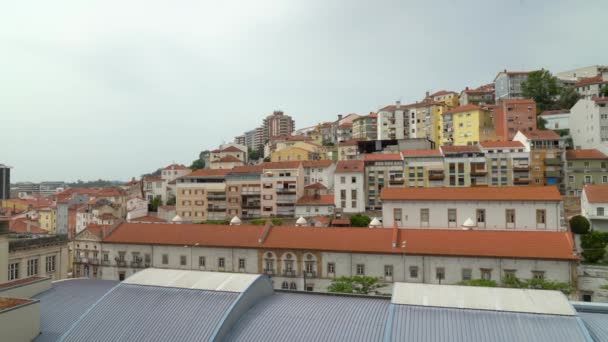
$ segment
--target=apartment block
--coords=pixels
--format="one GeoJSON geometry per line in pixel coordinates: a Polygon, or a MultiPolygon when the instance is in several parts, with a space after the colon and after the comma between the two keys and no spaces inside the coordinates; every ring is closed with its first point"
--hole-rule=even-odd
{"type": "Polygon", "coordinates": [[[494,83],[481,86],[475,89],[470,89],[467,87],[460,93],[459,102],[461,106],[469,104],[477,105],[490,104],[495,103],[495,94],[494,83]]]}
{"type": "Polygon", "coordinates": [[[524,151],[530,153],[530,168],[531,184],[535,186],[554,185],[558,186],[561,192],[565,193],[564,175],[565,167],[565,147],[564,140],[553,131],[545,130],[539,130],[527,132],[518,132],[513,139],[520,142],[524,145],[524,151]]]}
{"type": "Polygon", "coordinates": [[[370,114],[354,119],[352,123],[352,139],[371,140],[376,140],[378,131],[377,128],[377,117],[378,117],[376,113],[370,113],[370,114]]]}
{"type": "Polygon", "coordinates": [[[409,115],[409,107],[402,105],[398,100],[395,105],[390,105],[382,108],[378,111],[377,132],[377,140],[384,140],[405,139],[409,137],[410,124],[409,115]]]}
{"type": "Polygon", "coordinates": [[[177,180],[176,207],[176,212],[184,221],[201,222],[209,220],[222,220],[227,218],[226,203],[226,175],[231,171],[226,169],[199,169],[177,180]]]}
{"type": "Polygon", "coordinates": [[[227,144],[220,146],[220,148],[210,152],[210,163],[209,168],[214,169],[231,169],[237,166],[242,166],[246,164],[248,160],[248,154],[247,147],[243,145],[235,144],[227,144]]]}
{"type": "Polygon", "coordinates": [[[580,196],[585,185],[590,184],[608,184],[608,156],[595,149],[587,149],[583,150],[566,150],[566,176],[567,174],[566,188],[567,194],[574,196],[580,196]]]}
{"type": "Polygon", "coordinates": [[[465,145],[475,145],[481,141],[494,140],[495,132],[492,118],[488,109],[473,105],[467,105],[454,108],[444,112],[442,116],[442,129],[440,141],[442,145],[454,145],[458,146],[465,145]]]}
{"type": "Polygon", "coordinates": [[[432,150],[427,149],[423,150],[405,150],[400,153],[403,159],[405,183],[407,187],[440,187],[444,186],[444,180],[445,176],[444,169],[444,158],[440,150],[432,150]]]}
{"type": "MultiPolygon", "coordinates": [[[[431,99],[429,99],[422,102],[408,105],[409,119],[409,138],[421,138],[428,139],[435,142],[439,141],[441,135],[442,115],[446,108],[450,108],[443,102],[436,102],[431,99]]],[[[444,96],[436,96],[439,98],[444,96]]]]}
{"type": "Polygon", "coordinates": [[[291,135],[295,128],[295,121],[290,115],[285,115],[283,111],[274,111],[273,113],[265,118],[263,122],[263,132],[265,140],[272,140],[277,137],[291,135]]]}
{"type": "Polygon", "coordinates": [[[516,133],[519,131],[523,132],[536,130],[537,126],[536,113],[536,103],[531,99],[501,99],[494,110],[494,122],[496,130],[496,135],[502,140],[512,140],[516,133]]]}
{"type": "Polygon", "coordinates": [[[365,196],[368,200],[365,206],[370,209],[379,209],[382,205],[380,197],[380,193],[384,187],[405,187],[404,172],[404,167],[403,160],[400,153],[384,153],[380,154],[365,154],[363,159],[365,166],[365,196]]]}
{"type": "Polygon", "coordinates": [[[365,163],[361,160],[344,160],[337,163],[334,175],[334,195],[335,207],[345,213],[360,213],[365,212],[365,199],[364,195],[365,177],[365,163]]]}
{"type": "Polygon", "coordinates": [[[444,178],[444,186],[449,187],[465,187],[488,186],[487,176],[488,172],[486,165],[486,159],[484,154],[479,146],[451,146],[441,146],[440,150],[444,157],[444,168],[446,175],[444,178]]]}
{"type": "Polygon", "coordinates": [[[278,162],[264,163],[261,179],[262,184],[261,197],[262,217],[276,216],[291,217],[295,216],[295,206],[298,198],[302,196],[304,185],[304,170],[301,162],[295,161],[289,162],[278,162]]]}
{"type": "Polygon", "coordinates": [[[573,140],[574,147],[577,149],[596,149],[605,154],[608,154],[608,97],[601,98],[598,97],[590,99],[581,99],[570,109],[572,121],[570,119],[570,134],[573,140]]]}
{"type": "Polygon", "coordinates": [[[495,99],[497,103],[501,100],[508,99],[522,99],[523,97],[522,85],[527,79],[530,72],[528,71],[509,71],[505,70],[498,73],[494,80],[495,88],[495,99]]]}
{"type": "Polygon", "coordinates": [[[342,142],[338,144],[338,161],[349,160],[354,160],[359,158],[359,154],[358,143],[362,140],[354,139],[353,140],[342,142]]]}
{"type": "Polygon", "coordinates": [[[605,77],[608,76],[608,73],[605,73],[606,76],[599,74],[595,76],[583,79],[576,83],[575,83],[574,87],[583,99],[591,100],[595,97],[600,97],[602,88],[608,85],[608,78],[605,77]]]}
{"type": "Polygon", "coordinates": [[[226,176],[227,215],[231,218],[236,216],[242,219],[248,219],[259,218],[262,216],[261,211],[261,176],[263,169],[263,164],[252,166],[247,166],[237,167],[231,170],[226,176]]]}
{"type": "Polygon", "coordinates": [[[488,182],[489,186],[525,186],[529,185],[531,181],[530,174],[530,153],[525,151],[524,145],[518,141],[499,141],[495,142],[483,142],[479,144],[481,151],[485,154],[488,171],[488,182]]]}
{"type": "Polygon", "coordinates": [[[311,161],[307,161],[301,162],[304,170],[304,184],[305,186],[316,183],[320,183],[329,189],[333,189],[334,181],[334,173],[336,168],[336,164],[331,160],[315,160],[311,161]]]}
{"type": "Polygon", "coordinates": [[[453,108],[459,106],[459,94],[453,91],[441,90],[429,95],[428,92],[426,98],[425,96],[425,101],[432,101],[430,102],[440,103],[444,105],[448,108],[453,108]]]}

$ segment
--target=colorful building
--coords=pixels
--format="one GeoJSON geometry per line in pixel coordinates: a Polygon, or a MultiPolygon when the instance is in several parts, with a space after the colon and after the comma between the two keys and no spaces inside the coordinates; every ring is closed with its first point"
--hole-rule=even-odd
{"type": "Polygon", "coordinates": [[[518,131],[527,132],[536,130],[537,126],[536,113],[536,103],[531,99],[504,99],[499,101],[494,111],[494,120],[496,131],[496,135],[502,140],[512,140],[515,135],[518,131]]]}
{"type": "Polygon", "coordinates": [[[454,108],[443,113],[441,138],[440,141],[442,145],[454,145],[458,146],[467,145],[475,145],[481,141],[494,140],[495,133],[491,116],[489,110],[475,105],[466,105],[454,108]]]}
{"type": "Polygon", "coordinates": [[[608,156],[595,149],[583,149],[579,150],[566,150],[566,160],[567,164],[566,171],[567,179],[566,186],[567,194],[575,196],[580,196],[585,185],[590,184],[608,184],[608,156]]]}

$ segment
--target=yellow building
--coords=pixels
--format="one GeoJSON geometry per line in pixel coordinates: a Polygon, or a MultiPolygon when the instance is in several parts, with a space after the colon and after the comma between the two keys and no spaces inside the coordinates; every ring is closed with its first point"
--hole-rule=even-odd
{"type": "Polygon", "coordinates": [[[271,162],[290,161],[299,161],[314,160],[319,158],[314,158],[317,154],[306,150],[302,148],[293,146],[294,147],[289,147],[276,151],[271,154],[271,162]]]}
{"type": "Polygon", "coordinates": [[[429,98],[429,96],[432,101],[445,104],[448,108],[454,108],[459,106],[459,94],[453,91],[450,91],[442,90],[426,97],[429,98]]]}
{"type": "Polygon", "coordinates": [[[1,201],[1,205],[2,209],[7,210],[11,210],[17,212],[21,212],[29,209],[31,204],[27,201],[22,199],[17,198],[13,198],[11,199],[5,199],[1,201]]]}
{"type": "Polygon", "coordinates": [[[493,131],[492,118],[488,110],[475,105],[466,105],[454,108],[444,112],[442,116],[442,128],[441,145],[474,145],[481,141],[489,140],[486,138],[493,136],[492,131],[493,131]]]}
{"type": "Polygon", "coordinates": [[[49,233],[54,234],[56,233],[56,208],[46,207],[48,208],[43,208],[39,210],[39,220],[40,228],[48,231],[49,233]]]}

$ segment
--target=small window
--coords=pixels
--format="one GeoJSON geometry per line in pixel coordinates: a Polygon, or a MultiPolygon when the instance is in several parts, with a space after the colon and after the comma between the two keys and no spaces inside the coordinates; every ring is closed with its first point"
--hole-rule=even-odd
{"type": "Polygon", "coordinates": [[[351,183],[354,184],[356,183],[356,178],[357,177],[353,176],[351,178],[351,183]]]}
{"type": "Polygon", "coordinates": [[[384,268],[384,273],[385,277],[392,277],[393,275],[393,265],[385,265],[384,268]]]}
{"type": "Polygon", "coordinates": [[[439,267],[437,268],[436,269],[436,279],[441,282],[441,280],[444,280],[445,278],[445,269],[443,267],[439,267]]]}
{"type": "Polygon", "coordinates": [[[472,269],[468,268],[463,268],[462,271],[462,279],[463,281],[467,281],[472,279],[472,269]]]}
{"type": "Polygon", "coordinates": [[[246,267],[246,262],[244,258],[240,258],[239,261],[239,269],[245,269],[246,267]]]}
{"type": "Polygon", "coordinates": [[[411,266],[409,270],[410,272],[410,277],[413,278],[418,278],[418,267],[416,266],[411,266]]]}
{"type": "Polygon", "coordinates": [[[335,274],[335,263],[331,262],[329,263],[327,263],[327,273],[331,274],[335,274]]]}
{"type": "Polygon", "coordinates": [[[486,223],[486,213],[485,209],[477,209],[476,212],[476,216],[478,225],[481,224],[483,224],[482,225],[486,223]]]}
{"type": "Polygon", "coordinates": [[[537,224],[546,224],[546,210],[542,209],[537,209],[536,212],[536,220],[537,224]]]}
{"type": "Polygon", "coordinates": [[[187,265],[187,259],[185,255],[181,255],[180,258],[180,265],[183,266],[187,265]]]}
{"type": "Polygon", "coordinates": [[[421,223],[424,224],[428,225],[429,223],[429,208],[421,208],[420,211],[421,223]]]}
{"type": "Polygon", "coordinates": [[[533,280],[534,279],[544,280],[545,276],[545,272],[543,271],[532,271],[533,280]]]}
{"type": "Polygon", "coordinates": [[[288,290],[289,288],[289,283],[286,281],[285,280],[282,284],[281,288],[284,290],[288,290]]]}
{"type": "Polygon", "coordinates": [[[604,207],[598,207],[597,210],[597,216],[604,216],[604,207]]]}
{"type": "Polygon", "coordinates": [[[492,270],[490,269],[481,269],[481,279],[486,280],[491,280],[492,278],[492,270]]]}
{"type": "Polygon", "coordinates": [[[515,222],[515,209],[506,209],[505,214],[506,212],[506,223],[509,224],[514,224],[515,222]]]}
{"type": "Polygon", "coordinates": [[[164,265],[168,265],[169,261],[169,257],[168,254],[163,254],[162,257],[162,264],[164,265]]]}
{"type": "Polygon", "coordinates": [[[448,223],[456,223],[457,219],[457,213],[456,209],[451,208],[449,209],[448,210],[448,223]]]}
{"type": "Polygon", "coordinates": [[[346,177],[342,176],[340,179],[340,183],[343,184],[347,183],[346,182],[346,177]]]}
{"type": "Polygon", "coordinates": [[[400,208],[394,208],[393,210],[394,220],[395,224],[396,224],[399,226],[401,226],[402,222],[402,209],[400,208]]]}
{"type": "Polygon", "coordinates": [[[218,258],[218,267],[220,268],[224,268],[225,266],[225,258],[218,258]]]}
{"type": "Polygon", "coordinates": [[[206,261],[205,256],[199,256],[199,267],[205,267],[206,261]]]}
{"type": "Polygon", "coordinates": [[[507,278],[515,278],[516,276],[516,270],[512,269],[505,269],[504,272],[504,277],[507,278]]]}
{"type": "Polygon", "coordinates": [[[365,269],[364,264],[357,264],[356,267],[356,274],[359,275],[365,275],[365,269]]]}
{"type": "Polygon", "coordinates": [[[19,263],[13,263],[9,264],[9,269],[8,280],[10,281],[14,280],[19,279],[19,263]]]}

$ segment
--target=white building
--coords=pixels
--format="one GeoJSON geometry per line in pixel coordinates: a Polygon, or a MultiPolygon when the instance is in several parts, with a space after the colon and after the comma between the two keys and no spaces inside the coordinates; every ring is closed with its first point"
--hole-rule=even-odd
{"type": "Polygon", "coordinates": [[[143,190],[145,198],[148,202],[152,202],[156,197],[160,198],[165,204],[167,199],[166,187],[166,183],[161,176],[152,176],[148,177],[143,177],[143,190]]]}
{"type": "Polygon", "coordinates": [[[586,184],[581,195],[581,214],[589,220],[593,230],[608,231],[608,185],[600,185],[586,184]]]}
{"type": "Polygon", "coordinates": [[[486,187],[452,188],[447,187],[439,188],[384,188],[381,195],[383,206],[382,211],[384,228],[390,228],[394,226],[406,228],[414,228],[443,229],[447,228],[462,229],[465,221],[470,218],[476,224],[471,229],[480,230],[561,231],[565,230],[562,224],[562,205],[560,193],[554,185],[544,187],[502,187],[498,189],[486,187]]]}
{"type": "Polygon", "coordinates": [[[334,195],[335,207],[346,213],[360,213],[365,212],[364,186],[365,182],[364,177],[365,173],[363,160],[340,160],[337,164],[334,176],[334,195]]]}
{"type": "Polygon", "coordinates": [[[304,171],[304,186],[311,184],[317,183],[321,183],[329,189],[333,189],[334,177],[334,173],[336,168],[336,164],[330,160],[313,160],[309,161],[303,161],[302,164],[304,171]]]}
{"type": "Polygon", "coordinates": [[[398,100],[395,105],[390,105],[383,108],[378,111],[377,132],[377,139],[380,140],[405,139],[409,137],[409,107],[400,103],[398,100]]]}
{"type": "Polygon", "coordinates": [[[261,191],[261,214],[263,217],[274,216],[284,216],[293,217],[295,214],[295,205],[299,197],[303,195],[304,179],[304,172],[301,161],[289,161],[287,162],[276,162],[264,163],[261,179],[262,186],[261,191]]]}
{"type": "Polygon", "coordinates": [[[553,130],[570,129],[570,110],[566,109],[561,109],[557,110],[544,111],[538,116],[546,121],[545,128],[548,129],[553,130]]]}
{"type": "Polygon", "coordinates": [[[608,155],[608,98],[594,98],[592,99],[580,99],[571,109],[571,116],[578,119],[570,121],[570,134],[573,140],[575,149],[596,149],[608,155]]]}
{"type": "Polygon", "coordinates": [[[126,204],[127,212],[127,216],[129,219],[133,219],[145,216],[148,214],[148,204],[146,200],[136,197],[127,200],[127,206],[126,204]]]}
{"type": "Polygon", "coordinates": [[[304,217],[325,216],[329,216],[334,214],[335,206],[334,199],[334,195],[313,194],[315,195],[306,195],[299,198],[296,204],[295,211],[295,217],[304,217]]]}

